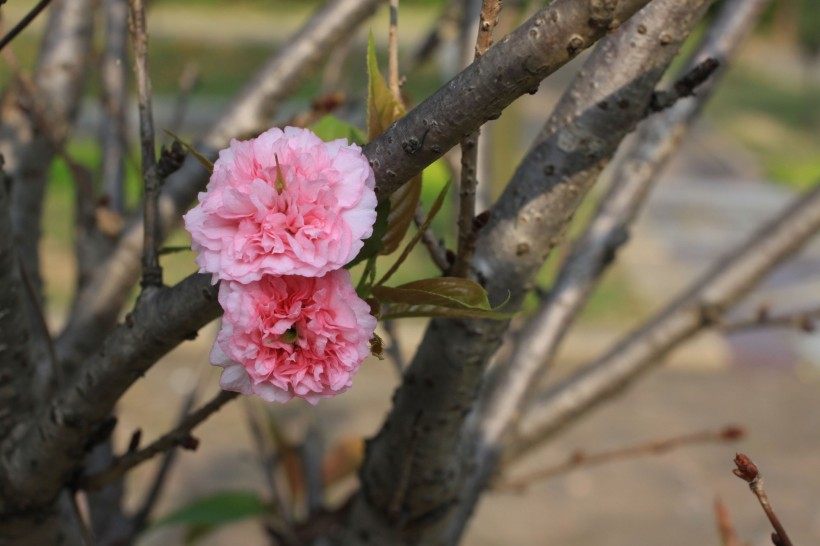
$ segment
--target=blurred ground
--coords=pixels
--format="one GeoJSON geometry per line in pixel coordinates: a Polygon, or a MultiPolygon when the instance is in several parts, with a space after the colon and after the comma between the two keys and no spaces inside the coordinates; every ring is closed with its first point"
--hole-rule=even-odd
{"type": "MultiPolygon", "coordinates": [[[[667,365],[509,472],[516,477],[545,464],[560,462],[578,448],[592,452],[730,424],[745,425],[750,435],[740,444],[684,448],[673,453],[578,471],[531,487],[525,494],[491,493],[481,505],[465,540],[467,546],[538,546],[556,544],[586,546],[719,544],[712,507],[716,495],[726,500],[741,535],[755,546],[769,544],[769,527],[755,499],[731,472],[735,448],[748,452],[763,470],[770,497],[796,544],[818,543],[820,538],[820,336],[784,331],[733,336],[704,335],[671,356],[667,365]]],[[[817,145],[820,110],[810,102],[802,67],[792,50],[754,42],[655,192],[616,268],[610,272],[584,323],[573,333],[562,352],[556,378],[591,359],[665,303],[719,255],[783,205],[799,187],[820,176],[817,145]]],[[[281,15],[257,8],[189,10],[186,5],[157,3],[152,14],[159,127],[172,107],[175,78],[188,59],[198,59],[205,80],[191,104],[184,134],[196,134],[211,122],[250,70],[307,15],[298,9],[281,15]]],[[[197,453],[182,452],[157,516],[217,490],[253,489],[267,494],[245,421],[242,401],[230,404],[196,432],[202,443],[197,453]]],[[[172,427],[184,395],[199,381],[205,398],[215,391],[219,375],[207,363],[214,325],[154,367],[127,395],[121,405],[116,444],[123,450],[134,428],[143,428],[144,443],[172,427]]],[[[371,436],[378,430],[398,379],[390,362],[366,361],[351,392],[312,408],[298,401],[275,409],[281,422],[295,424],[314,421],[324,433],[328,448],[340,439],[371,436]]],[[[523,98],[492,125],[494,176],[504,181],[583,57],[547,80],[536,96],[523,98]]],[[[56,323],[69,298],[72,284],[69,230],[70,192],[58,187],[51,192],[43,252],[56,323]]],[[[771,301],[776,309],[798,308],[818,303],[820,248],[816,245],[778,272],[738,313],[745,317],[760,301],[771,301]]],[[[265,543],[256,522],[228,526],[201,543],[209,546],[265,543]]],[[[403,38],[412,46],[437,12],[417,10],[403,20],[403,38]]],[[[138,501],[154,470],[148,464],[129,477],[130,504],[138,501]]],[[[149,546],[180,543],[179,529],[149,531],[139,544],[149,546]]],[[[423,330],[420,322],[407,322],[400,333],[407,358],[423,330]]],[[[171,256],[167,264],[171,281],[191,271],[190,256],[171,256]]],[[[316,81],[307,84],[281,117],[304,106],[320,86],[316,81]]],[[[95,134],[95,99],[89,99],[81,124],[81,135],[95,134]]],[[[335,502],[356,486],[351,479],[330,495],[335,502]]],[[[427,83],[435,80],[435,69],[418,76],[427,83]]],[[[384,29],[385,12],[372,28],[384,29]]],[[[72,149],[83,158],[87,143],[72,149]]]]}

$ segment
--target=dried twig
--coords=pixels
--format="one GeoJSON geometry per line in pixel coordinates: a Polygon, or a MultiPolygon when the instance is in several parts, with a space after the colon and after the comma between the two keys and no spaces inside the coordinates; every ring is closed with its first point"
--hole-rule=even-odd
{"type": "Polygon", "coordinates": [[[188,449],[196,449],[199,441],[190,434],[193,429],[222,407],[226,403],[237,397],[239,393],[228,391],[220,391],[214,398],[181,422],[178,426],[155,441],[147,447],[129,452],[115,460],[110,467],[96,474],[80,477],[76,487],[88,490],[98,489],[121,478],[127,471],[161,453],[178,446],[188,449]]]}
{"type": "Polygon", "coordinates": [[[389,339],[389,342],[385,348],[386,351],[396,370],[399,379],[402,378],[406,363],[402,355],[401,346],[399,339],[395,331],[395,323],[391,320],[386,320],[382,322],[382,326],[389,339]]]}
{"type": "Polygon", "coordinates": [[[388,41],[389,74],[388,79],[389,88],[398,101],[401,102],[400,88],[399,83],[398,54],[398,38],[397,34],[398,16],[399,0],[390,0],[390,21],[388,41]]]}
{"type": "Polygon", "coordinates": [[[0,49],[3,49],[7,45],[21,32],[47,7],[51,0],[42,0],[37,4],[4,36],[0,40],[0,49]]]}
{"type": "Polygon", "coordinates": [[[169,130],[175,133],[179,131],[187,113],[189,100],[192,93],[200,81],[200,70],[198,64],[189,61],[184,67],[178,81],[178,92],[169,125],[169,130]]]}
{"type": "Polygon", "coordinates": [[[663,440],[658,440],[603,452],[588,454],[582,451],[576,451],[564,462],[544,467],[517,478],[502,481],[494,485],[494,489],[511,490],[519,492],[526,490],[528,486],[536,482],[548,479],[582,467],[596,466],[618,460],[627,459],[645,455],[658,455],[677,448],[695,444],[731,441],[741,439],[745,433],[744,429],[736,426],[728,426],[718,431],[703,431],[670,438],[663,440]]]}
{"type": "MultiPolygon", "coordinates": [[[[428,229],[423,230],[421,240],[428,252],[433,262],[443,273],[447,273],[450,269],[451,265],[447,250],[442,243],[438,240],[430,227],[426,228],[428,229]]],[[[423,205],[419,203],[414,214],[414,223],[418,229],[424,224],[426,217],[423,205]]]]}
{"type": "Polygon", "coordinates": [[[793,545],[779,519],[776,515],[768,499],[763,485],[763,481],[757,466],[745,454],[737,453],[734,460],[736,467],[733,471],[734,474],[748,483],[752,491],[757,497],[763,509],[775,530],[772,536],[772,542],[777,546],[793,546],[793,545]]]}
{"type": "Polygon", "coordinates": [[[148,60],[148,41],[143,0],[129,0],[130,14],[130,29],[134,48],[140,123],[140,135],[142,162],[142,173],[144,185],[144,227],[142,288],[162,286],[162,270],[159,263],[158,246],[161,240],[159,206],[160,181],[156,169],[156,160],[155,139],[151,101],[152,97],[148,60]]]}
{"type": "Polygon", "coordinates": [[[742,546],[733,526],[729,512],[724,503],[718,498],[716,498],[714,506],[715,513],[722,546],[742,546]]]}
{"type": "MultiPolygon", "coordinates": [[[[475,251],[476,235],[477,230],[474,220],[475,216],[479,138],[480,131],[478,128],[461,141],[461,169],[459,197],[458,234],[458,244],[456,258],[451,271],[451,276],[462,277],[467,276],[470,262],[475,251]]],[[[502,5],[502,0],[483,0],[475,49],[475,60],[480,59],[493,43],[492,29],[498,24],[498,18],[502,5]]]]}
{"type": "MultiPolygon", "coordinates": [[[[144,530],[147,524],[149,517],[161,495],[171,469],[176,459],[178,450],[173,447],[166,451],[144,499],[131,520],[131,537],[133,538],[144,530]]],[[[180,411],[180,426],[184,423],[185,418],[188,414],[196,401],[198,388],[194,387],[184,401],[180,411]]]]}
{"type": "Polygon", "coordinates": [[[774,315],[770,314],[768,306],[762,305],[758,309],[754,317],[725,322],[720,325],[720,329],[727,334],[738,333],[760,328],[795,328],[811,334],[816,328],[815,321],[820,319],[820,307],[774,315]]]}

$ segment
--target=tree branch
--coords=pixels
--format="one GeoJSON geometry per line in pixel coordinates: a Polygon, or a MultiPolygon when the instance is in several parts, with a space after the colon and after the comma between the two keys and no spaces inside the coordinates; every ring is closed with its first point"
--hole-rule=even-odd
{"type": "Polygon", "coordinates": [[[130,29],[134,50],[139,109],[142,174],[144,186],[144,219],[142,271],[142,288],[162,286],[162,271],[158,257],[158,246],[161,239],[159,204],[160,181],[158,177],[152,107],[151,102],[152,96],[148,57],[148,41],[145,17],[145,8],[142,0],[129,0],[130,16],[130,29]]]}
{"type": "Polygon", "coordinates": [[[0,39],[0,51],[13,40],[21,32],[47,7],[51,0],[40,0],[19,22],[0,39]]]}
{"type": "MultiPolygon", "coordinates": [[[[19,320],[24,308],[25,289],[20,275],[13,237],[7,235],[0,238],[0,438],[12,437],[12,430],[21,419],[31,414],[33,405],[31,384],[34,370],[28,358],[28,322],[19,320]]],[[[2,169],[2,157],[0,157],[0,233],[11,234],[11,226],[9,200],[9,181],[2,169]]]]}
{"type": "MultiPolygon", "coordinates": [[[[542,376],[549,368],[566,333],[583,308],[602,275],[612,262],[618,249],[628,238],[629,228],[672,153],[677,149],[687,130],[702,108],[717,82],[715,77],[700,87],[696,99],[679,102],[673,107],[643,122],[630,148],[614,173],[612,184],[602,200],[598,210],[567,258],[548,294],[521,332],[510,360],[500,367],[486,388],[476,431],[476,455],[478,470],[472,474],[473,488],[481,488],[480,482],[489,478],[502,454],[504,438],[521,413],[523,407],[542,376]]],[[[726,3],[686,66],[700,66],[701,59],[718,58],[722,64],[733,55],[742,38],[749,33],[766,0],[731,0],[726,3]]],[[[690,69],[685,67],[682,72],[689,75],[690,69]]]]}
{"type": "Polygon", "coordinates": [[[733,470],[734,474],[748,483],[752,492],[756,495],[763,509],[775,530],[772,536],[772,542],[777,546],[793,546],[782,524],[777,516],[768,500],[763,484],[762,478],[756,465],[745,455],[741,453],[737,453],[734,460],[737,468],[733,470]]]}
{"type": "MultiPolygon", "coordinates": [[[[461,141],[461,169],[459,199],[458,232],[458,243],[456,257],[451,274],[457,277],[466,277],[475,248],[476,236],[475,219],[478,153],[479,149],[479,130],[475,130],[461,141]]],[[[492,30],[498,23],[498,18],[502,5],[502,0],[483,0],[475,49],[475,60],[480,59],[493,43],[492,30]]]]}
{"type": "Polygon", "coordinates": [[[161,357],[183,341],[196,336],[197,330],[221,314],[217,299],[217,286],[210,285],[210,276],[194,274],[175,286],[144,293],[127,320],[108,336],[98,353],[86,362],[83,373],[75,375],[49,404],[45,405],[25,429],[26,434],[17,443],[5,438],[1,447],[6,456],[0,460],[0,478],[5,486],[0,491],[0,512],[29,512],[51,501],[81,461],[89,440],[102,425],[125,390],[161,357]]]}
{"type": "Polygon", "coordinates": [[[178,446],[188,449],[196,449],[198,441],[191,436],[192,430],[217,411],[226,403],[238,396],[236,392],[220,390],[213,399],[187,417],[175,428],[144,448],[128,453],[114,460],[111,466],[101,472],[81,477],[76,484],[78,488],[88,490],[95,490],[120,479],[131,469],[159,454],[178,446]]]}
{"type": "Polygon", "coordinates": [[[600,403],[626,390],[643,373],[662,362],[664,356],[697,333],[715,324],[726,310],[746,294],[777,265],[800,249],[820,228],[820,183],[813,190],[797,199],[772,220],[751,235],[745,243],[728,253],[683,294],[658,314],[596,361],[583,368],[561,383],[538,396],[528,407],[521,422],[518,436],[510,447],[509,457],[516,456],[551,437],[568,424],[600,403]]]}
{"type": "MultiPolygon", "coordinates": [[[[668,0],[651,4],[638,15],[646,30],[638,32],[638,22],[628,21],[601,43],[563,98],[491,214],[489,224],[481,230],[474,265],[493,302],[510,299],[509,309],[517,309],[550,249],[621,139],[643,115],[655,86],[674,53],[708,3],[695,1],[684,4],[668,0]],[[668,33],[671,39],[666,47],[658,48],[659,35],[668,33]],[[604,110],[598,105],[605,100],[614,106],[604,110]],[[595,74],[596,86],[589,86],[590,74],[595,74]]],[[[378,543],[429,543],[441,535],[441,526],[451,525],[454,503],[470,507],[473,501],[464,495],[463,486],[473,461],[460,455],[471,452],[472,444],[462,435],[465,419],[475,400],[488,360],[497,347],[508,325],[505,321],[433,320],[394,400],[394,406],[380,434],[370,442],[361,475],[363,488],[349,518],[352,535],[362,528],[378,543]],[[395,478],[412,456],[413,477],[402,502],[401,528],[384,511],[394,493],[395,478]],[[412,455],[405,447],[409,445],[415,416],[420,414],[418,446],[412,455]]],[[[583,4],[554,2],[522,28],[553,36],[551,11],[567,6],[571,13],[583,4]]],[[[492,47],[473,67],[494,58],[494,52],[513,43],[512,38],[492,47]]],[[[610,22],[612,14],[587,13],[580,24],[586,27],[596,16],[610,22]]],[[[460,526],[444,543],[454,543],[461,531],[460,526]]],[[[354,535],[348,544],[360,544],[354,535]]],[[[471,112],[464,104],[456,110],[471,112]]],[[[562,27],[556,33],[573,31],[562,27]]]]}
{"type": "Polygon", "coordinates": [[[719,326],[720,330],[728,334],[732,334],[762,328],[792,328],[801,330],[808,333],[813,333],[816,329],[815,321],[820,319],[820,307],[817,307],[775,315],[770,314],[767,307],[761,307],[754,317],[725,322],[719,326]]]}
{"type": "Polygon", "coordinates": [[[127,147],[125,110],[127,69],[128,61],[126,51],[128,8],[127,0],[104,0],[105,20],[105,46],[102,53],[101,64],[102,121],[100,131],[100,141],[102,149],[101,168],[102,190],[107,197],[108,208],[119,214],[123,214],[125,209],[124,180],[124,160],[127,147]]]}
{"type": "Polygon", "coordinates": [[[503,479],[498,484],[493,484],[493,488],[497,490],[510,490],[518,492],[523,492],[534,483],[552,478],[582,467],[595,466],[612,462],[618,460],[629,459],[645,455],[659,455],[678,448],[695,444],[735,441],[743,437],[745,433],[743,429],[735,426],[729,426],[719,431],[702,431],[660,440],[642,443],[621,448],[593,453],[586,453],[582,451],[576,451],[567,459],[563,462],[540,468],[517,478],[503,479]]]}

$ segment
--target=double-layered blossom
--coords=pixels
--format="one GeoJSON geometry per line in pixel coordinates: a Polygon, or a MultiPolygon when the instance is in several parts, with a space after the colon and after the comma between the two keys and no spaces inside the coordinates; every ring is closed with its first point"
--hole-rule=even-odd
{"type": "Polygon", "coordinates": [[[227,281],[220,284],[219,301],[224,310],[222,326],[211,354],[212,363],[224,368],[220,382],[224,389],[247,394],[255,394],[267,401],[285,402],[296,396],[315,404],[319,399],[336,395],[348,389],[360,364],[370,353],[370,343],[377,321],[370,313],[370,306],[356,295],[347,270],[339,269],[320,277],[286,276],[266,276],[257,281],[245,284],[227,281]]]}
{"type": "Polygon", "coordinates": [[[186,230],[190,232],[200,271],[212,274],[214,281],[229,280],[245,283],[256,281],[267,275],[298,275],[314,277],[342,267],[353,259],[371,234],[376,217],[375,177],[360,148],[343,140],[324,142],[307,129],[288,127],[284,130],[274,128],[249,141],[232,140],[229,148],[221,151],[206,191],[199,194],[199,204],[184,216],[186,230]]]}

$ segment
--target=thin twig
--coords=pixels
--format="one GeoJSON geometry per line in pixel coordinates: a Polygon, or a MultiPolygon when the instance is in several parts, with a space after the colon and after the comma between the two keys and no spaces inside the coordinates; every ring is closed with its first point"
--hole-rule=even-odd
{"type": "Polygon", "coordinates": [[[286,502],[284,495],[278,483],[277,474],[279,459],[276,452],[267,445],[266,437],[263,432],[263,427],[259,424],[259,420],[250,403],[242,404],[258,456],[258,462],[267,482],[275,512],[279,517],[277,521],[277,530],[289,536],[293,536],[293,516],[292,511],[286,502]]]}
{"type": "Polygon", "coordinates": [[[737,453],[734,460],[736,467],[733,471],[734,474],[748,483],[752,491],[757,497],[763,509],[776,532],[772,536],[773,543],[777,546],[793,546],[793,545],[779,519],[776,515],[769,501],[764,488],[762,477],[756,465],[745,454],[737,453]]]}
{"type": "Polygon", "coordinates": [[[724,503],[718,498],[716,498],[714,506],[715,513],[722,546],[741,546],[739,539],[735,530],[728,510],[724,503]]]}
{"type": "Polygon", "coordinates": [[[187,113],[190,96],[200,81],[200,72],[199,65],[194,62],[188,62],[183,69],[178,81],[178,92],[169,125],[169,130],[174,133],[179,132],[187,113]]]}
{"type": "Polygon", "coordinates": [[[582,467],[596,466],[618,460],[627,459],[645,455],[658,455],[677,448],[695,444],[730,441],[741,439],[746,432],[741,428],[736,426],[728,426],[718,431],[703,431],[670,438],[663,440],[658,440],[603,452],[587,454],[582,451],[576,451],[564,462],[544,467],[514,479],[501,481],[495,488],[505,490],[524,491],[533,483],[554,477],[582,467]]]}
{"type": "Polygon", "coordinates": [[[760,328],[796,328],[808,333],[814,332],[816,327],[814,320],[820,319],[820,307],[818,307],[776,315],[770,315],[768,306],[761,306],[753,317],[724,323],[720,327],[723,332],[728,334],[737,333],[760,328]]]}
{"type": "Polygon", "coordinates": [[[399,73],[398,64],[398,39],[397,35],[398,15],[399,0],[390,0],[390,22],[388,42],[389,68],[389,87],[396,99],[400,101],[399,73]]]}
{"type": "Polygon", "coordinates": [[[162,270],[159,263],[158,246],[161,240],[159,208],[159,198],[160,182],[156,170],[156,156],[151,97],[151,85],[148,61],[148,41],[143,0],[129,0],[130,14],[130,29],[134,48],[140,123],[140,135],[142,162],[142,172],[144,184],[144,214],[143,269],[142,283],[143,288],[162,285],[162,270]]]}
{"type": "Polygon", "coordinates": [[[694,95],[697,88],[702,84],[716,71],[720,64],[717,59],[709,57],[698,63],[689,69],[674,85],[672,91],[656,91],[652,97],[648,109],[648,113],[652,113],[661,111],[672,106],[680,99],[694,95]]]}
{"type": "MultiPolygon", "coordinates": [[[[467,277],[470,262],[475,250],[477,227],[474,223],[477,181],[478,147],[480,130],[476,130],[461,141],[461,169],[459,198],[458,239],[457,255],[450,274],[456,277],[467,277]]],[[[498,23],[498,18],[502,5],[502,0],[483,0],[477,37],[475,47],[475,60],[479,59],[490,47],[493,43],[492,30],[498,23]]]]}
{"type": "Polygon", "coordinates": [[[30,301],[32,310],[37,323],[41,330],[42,339],[46,342],[45,343],[50,362],[51,369],[53,370],[55,382],[53,386],[55,390],[61,388],[64,383],[64,375],[62,367],[56,352],[52,338],[44,315],[43,306],[33,281],[22,260],[18,260],[18,264],[20,273],[26,293],[30,301]]]}
{"type": "MultiPolygon", "coordinates": [[[[451,265],[446,248],[443,245],[436,237],[431,228],[422,230],[422,242],[427,249],[430,256],[434,264],[444,273],[450,270],[451,265]]],[[[417,228],[421,227],[424,223],[426,216],[423,205],[419,203],[414,214],[414,222],[417,228]]]]}
{"type": "Polygon", "coordinates": [[[77,487],[88,490],[95,490],[121,478],[127,471],[159,454],[177,446],[187,449],[196,449],[198,442],[191,434],[192,430],[218,410],[226,403],[237,397],[239,393],[228,391],[220,391],[213,399],[190,415],[175,428],[161,437],[145,448],[125,454],[114,461],[111,466],[101,472],[80,478],[77,487]]]}
{"type": "MultiPolygon", "coordinates": [[[[160,466],[155,475],[148,492],[139,508],[132,519],[132,528],[131,532],[133,537],[142,532],[145,528],[152,511],[160,497],[163,489],[167,481],[167,477],[176,459],[178,450],[173,447],[166,451],[160,466]]],[[[184,422],[185,416],[188,415],[196,401],[198,388],[194,387],[185,399],[181,408],[179,421],[181,425],[184,422]]]]}
{"type": "Polygon", "coordinates": [[[85,511],[80,505],[78,497],[79,496],[84,494],[80,492],[68,492],[70,506],[79,528],[80,528],[81,538],[84,546],[94,546],[96,544],[89,520],[86,506],[85,511]]]}
{"type": "Polygon", "coordinates": [[[33,7],[7,34],[0,39],[0,51],[7,45],[21,32],[47,7],[51,0],[41,0],[38,4],[33,7]]]}
{"type": "Polygon", "coordinates": [[[395,332],[395,325],[393,320],[386,320],[381,323],[389,339],[389,343],[385,349],[394,365],[398,376],[401,381],[406,364],[406,363],[402,355],[401,347],[399,339],[395,332]]]}

